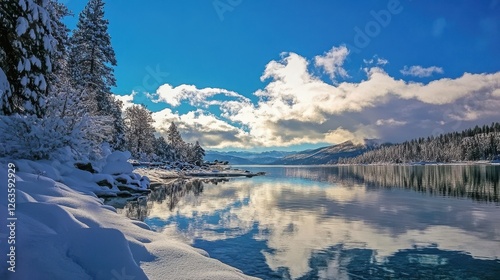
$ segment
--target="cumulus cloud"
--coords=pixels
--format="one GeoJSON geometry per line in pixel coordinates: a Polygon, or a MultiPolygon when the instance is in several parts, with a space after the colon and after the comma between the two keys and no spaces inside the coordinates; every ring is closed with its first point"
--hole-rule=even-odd
{"type": "Polygon", "coordinates": [[[164,102],[171,105],[175,107],[180,105],[182,101],[187,101],[193,106],[202,106],[217,105],[220,103],[216,100],[208,100],[208,98],[213,97],[217,95],[223,95],[229,97],[234,97],[239,99],[246,100],[246,98],[242,96],[235,92],[224,89],[216,88],[205,88],[199,89],[193,85],[185,85],[185,84],[174,87],[169,84],[165,84],[160,86],[156,92],[157,93],[151,95],[153,102],[164,102]]]}
{"type": "Polygon", "coordinates": [[[433,66],[425,68],[417,65],[418,66],[412,66],[410,67],[406,66],[400,71],[403,75],[407,76],[424,77],[429,77],[436,73],[440,74],[444,73],[443,69],[441,67],[433,66]]]}
{"type": "MultiPolygon", "coordinates": [[[[376,65],[366,69],[366,78],[358,82],[326,83],[309,70],[310,61],[295,53],[283,53],[281,59],[272,61],[267,64],[261,77],[262,81],[267,83],[265,87],[253,93],[258,102],[253,102],[240,94],[228,90],[212,88],[199,89],[194,86],[182,85],[175,87],[164,85],[157,90],[155,101],[177,106],[183,102],[199,107],[197,111],[181,115],[173,113],[169,108],[154,114],[159,131],[173,120],[181,124],[181,130],[192,139],[198,138],[209,148],[220,148],[227,147],[242,148],[287,146],[308,143],[338,143],[349,140],[360,143],[367,138],[377,138],[387,141],[397,141],[466,128],[478,122],[490,122],[498,118],[498,107],[500,107],[500,72],[489,74],[476,74],[466,73],[455,79],[445,78],[434,80],[428,83],[421,83],[396,79],[376,65]],[[221,113],[215,116],[202,106],[216,106],[221,113]]],[[[426,72],[438,72],[443,70],[424,68],[415,66],[407,70],[413,73],[426,72]]],[[[333,49],[322,57],[334,56],[340,47],[333,49]]]]}
{"type": "Polygon", "coordinates": [[[194,142],[199,140],[202,146],[213,148],[223,148],[227,147],[246,148],[245,143],[249,142],[247,133],[238,127],[233,126],[209,113],[201,110],[193,111],[183,114],[174,113],[171,109],[167,108],[166,109],[153,113],[152,116],[155,121],[153,125],[158,133],[166,136],[168,127],[174,121],[182,133],[184,139],[188,142],[194,142]]]}
{"type": "Polygon", "coordinates": [[[127,95],[120,95],[114,94],[114,97],[119,100],[123,103],[123,110],[134,105],[135,104],[133,101],[134,97],[136,96],[137,92],[132,92],[131,94],[127,95]]]}
{"type": "Polygon", "coordinates": [[[336,128],[338,129],[328,131],[325,135],[326,142],[333,143],[341,143],[347,140],[351,141],[355,144],[364,144],[365,140],[372,138],[376,138],[376,132],[364,129],[358,129],[352,132],[343,128],[343,127],[336,128]]]}
{"type": "Polygon", "coordinates": [[[344,62],[349,54],[349,51],[345,45],[338,47],[334,47],[323,55],[321,56],[319,55],[315,57],[315,63],[316,67],[320,67],[323,68],[324,72],[328,74],[333,82],[338,77],[345,78],[349,76],[347,72],[343,67],[344,62]]]}

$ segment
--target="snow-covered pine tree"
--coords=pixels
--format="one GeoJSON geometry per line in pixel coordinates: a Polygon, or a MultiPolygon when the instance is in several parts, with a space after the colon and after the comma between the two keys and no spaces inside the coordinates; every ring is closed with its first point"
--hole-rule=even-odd
{"type": "Polygon", "coordinates": [[[57,90],[62,87],[67,87],[70,80],[67,59],[68,61],[69,34],[70,30],[63,22],[63,18],[72,14],[65,5],[54,0],[50,0],[54,8],[54,20],[52,22],[53,35],[57,42],[57,46],[53,55],[52,62],[52,73],[48,76],[49,84],[49,93],[57,90]]]}
{"type": "Polygon", "coordinates": [[[196,141],[196,142],[192,148],[192,156],[193,156],[192,160],[195,164],[200,165],[203,163],[203,160],[205,156],[205,151],[201,146],[199,143],[199,141],[196,141]]]}
{"type": "Polygon", "coordinates": [[[459,132],[454,132],[440,135],[436,137],[419,138],[399,144],[389,145],[383,145],[376,149],[368,151],[354,158],[342,158],[338,163],[352,163],[356,164],[363,163],[403,163],[427,161],[434,162],[473,161],[482,160],[497,160],[500,156],[500,123],[492,123],[491,126],[484,125],[480,128],[479,126],[459,132]]]}
{"type": "MultiPolygon", "coordinates": [[[[41,0],[2,0],[0,7],[0,52],[0,68],[3,73],[3,80],[7,79],[9,90],[3,89],[0,93],[0,111],[7,116],[18,113],[23,115],[34,114],[38,117],[42,117],[45,113],[45,107],[48,90],[48,75],[52,70],[52,60],[57,44],[54,27],[59,19],[53,1],[41,0]]],[[[1,81],[5,86],[5,81],[1,81]]]]}
{"type": "Polygon", "coordinates": [[[191,143],[185,143],[184,149],[183,152],[183,156],[182,160],[190,163],[194,163],[194,145],[191,143]]]}
{"type": "Polygon", "coordinates": [[[101,116],[105,119],[110,120],[110,123],[103,123],[104,125],[114,127],[106,137],[114,149],[121,150],[125,149],[125,128],[124,121],[122,117],[122,104],[111,93],[111,87],[116,85],[116,81],[114,75],[112,66],[116,66],[117,63],[114,51],[111,45],[111,40],[108,30],[109,21],[104,18],[104,6],[105,4],[103,0],[89,0],[83,11],[79,14],[79,20],[70,40],[70,47],[68,63],[75,89],[82,91],[82,101],[85,105],[88,113],[92,116],[101,116]]]}
{"type": "Polygon", "coordinates": [[[174,122],[171,122],[171,124],[169,127],[167,132],[168,136],[168,140],[172,146],[176,146],[180,144],[179,143],[183,142],[182,138],[174,122]]]}
{"type": "Polygon", "coordinates": [[[127,147],[134,157],[138,157],[142,154],[150,154],[154,153],[153,145],[155,141],[154,133],[155,131],[152,125],[154,121],[149,110],[143,105],[133,105],[125,110],[126,139],[127,147]]]}
{"type": "Polygon", "coordinates": [[[126,150],[126,135],[125,137],[126,129],[124,120],[122,116],[122,111],[123,103],[112,95],[108,97],[112,100],[110,100],[110,115],[112,119],[113,125],[113,133],[111,141],[111,145],[113,149],[118,150],[126,150]]]}
{"type": "Polygon", "coordinates": [[[114,51],[111,45],[111,39],[108,33],[108,26],[109,22],[104,17],[104,0],[89,0],[83,11],[79,14],[79,20],[70,40],[71,42],[69,62],[72,77],[76,84],[77,88],[85,92],[87,105],[92,115],[110,115],[113,100],[109,99],[111,87],[116,85],[116,81],[114,75],[112,66],[116,66],[117,63],[114,51]]]}
{"type": "Polygon", "coordinates": [[[159,137],[155,139],[154,147],[155,151],[155,153],[159,158],[160,160],[169,161],[173,161],[175,157],[174,153],[171,146],[169,145],[163,136],[159,136],[159,137]]]}
{"type": "Polygon", "coordinates": [[[102,142],[101,136],[91,128],[98,120],[90,119],[82,113],[78,96],[71,86],[66,64],[68,29],[61,20],[69,13],[66,7],[54,0],[36,1],[22,1],[2,1],[0,8],[2,34],[0,52],[0,65],[8,72],[0,71],[0,80],[2,111],[5,115],[0,117],[0,156],[10,156],[15,158],[38,159],[56,158],[61,159],[86,159],[102,142]],[[99,139],[96,141],[89,141],[89,139],[99,139]]]}
{"type": "Polygon", "coordinates": [[[177,160],[186,161],[187,159],[187,153],[186,144],[184,140],[182,138],[174,122],[172,122],[168,129],[167,134],[167,138],[169,143],[173,149],[176,157],[175,159],[177,160]]]}

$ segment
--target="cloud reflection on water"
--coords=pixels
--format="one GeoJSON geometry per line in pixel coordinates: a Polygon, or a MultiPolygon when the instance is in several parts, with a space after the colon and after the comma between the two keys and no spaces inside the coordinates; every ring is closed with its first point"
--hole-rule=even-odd
{"type": "MultiPolygon", "coordinates": [[[[371,249],[373,263],[384,263],[390,257],[399,252],[416,248],[436,247],[441,250],[465,252],[475,258],[495,260],[500,259],[500,218],[498,206],[449,197],[431,196],[401,189],[374,188],[372,184],[361,183],[357,180],[321,180],[314,171],[306,170],[288,171],[287,178],[265,177],[250,179],[236,179],[221,184],[203,183],[202,193],[182,192],[182,199],[176,199],[177,203],[173,209],[170,200],[148,202],[148,219],[158,218],[168,224],[169,232],[180,223],[187,222],[187,230],[182,230],[182,235],[193,243],[195,239],[210,241],[225,240],[251,234],[253,239],[265,241],[268,249],[262,251],[268,266],[275,271],[287,267],[291,278],[299,278],[311,270],[310,260],[315,253],[340,245],[343,250],[356,249],[371,249]]],[[[342,269],[350,259],[337,257],[331,260],[327,267],[319,270],[318,275],[343,275],[347,272],[342,269]]],[[[415,262],[432,262],[432,256],[422,258],[412,257],[415,262]]],[[[447,260],[434,261],[436,265],[447,260]]]]}

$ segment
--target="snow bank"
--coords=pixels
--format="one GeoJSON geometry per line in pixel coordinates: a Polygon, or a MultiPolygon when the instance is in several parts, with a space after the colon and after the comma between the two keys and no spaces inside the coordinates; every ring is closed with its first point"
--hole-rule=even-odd
{"type": "MultiPolygon", "coordinates": [[[[1,264],[0,279],[147,279],[250,279],[238,270],[208,257],[206,253],[181,242],[170,239],[164,234],[151,231],[146,224],[119,215],[114,208],[104,205],[93,191],[108,188],[97,185],[96,180],[114,183],[119,175],[94,174],[55,162],[34,162],[18,160],[16,164],[16,259],[15,274],[6,270],[7,255],[3,252],[8,252],[7,235],[0,235],[0,260],[1,264]]],[[[0,218],[6,225],[7,217],[7,192],[5,188],[0,195],[0,218]]],[[[2,185],[7,182],[8,173],[6,164],[0,164],[0,181],[2,185]]],[[[126,180],[141,182],[141,177],[128,174],[126,180]]],[[[122,158],[113,162],[124,162],[122,158]]]]}
{"type": "Polygon", "coordinates": [[[115,151],[106,158],[106,163],[102,169],[102,173],[109,174],[132,173],[133,169],[133,167],[131,163],[127,162],[127,161],[130,157],[130,152],[125,152],[115,151]]]}

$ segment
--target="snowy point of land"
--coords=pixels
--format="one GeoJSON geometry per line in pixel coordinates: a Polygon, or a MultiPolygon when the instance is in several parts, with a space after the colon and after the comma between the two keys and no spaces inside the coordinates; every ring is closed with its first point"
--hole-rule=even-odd
{"type": "MultiPolygon", "coordinates": [[[[0,271],[0,279],[206,279],[255,279],[245,275],[241,271],[209,257],[207,253],[176,240],[164,232],[154,232],[145,223],[129,219],[116,213],[116,208],[103,204],[103,199],[97,196],[116,196],[125,191],[147,191],[151,179],[134,173],[132,165],[127,161],[130,156],[129,152],[114,152],[104,160],[91,164],[96,173],[79,169],[70,164],[53,161],[40,161],[16,160],[12,161],[16,166],[16,254],[15,272],[0,271]]],[[[7,222],[8,204],[6,190],[0,196],[0,217],[7,222]]],[[[8,175],[7,160],[1,160],[0,181],[7,182],[8,175]]],[[[7,235],[0,235],[0,252],[8,252],[7,235]]],[[[1,254],[0,260],[3,264],[7,263],[7,254],[1,254]]]]}
{"type": "Polygon", "coordinates": [[[138,167],[135,171],[140,174],[149,177],[153,181],[158,182],[165,179],[180,178],[190,178],[201,177],[208,178],[231,177],[251,177],[265,175],[264,172],[253,173],[245,170],[236,169],[232,168],[226,164],[218,164],[216,163],[204,164],[200,166],[182,162],[162,163],[164,162],[149,162],[129,161],[138,167]]]}

